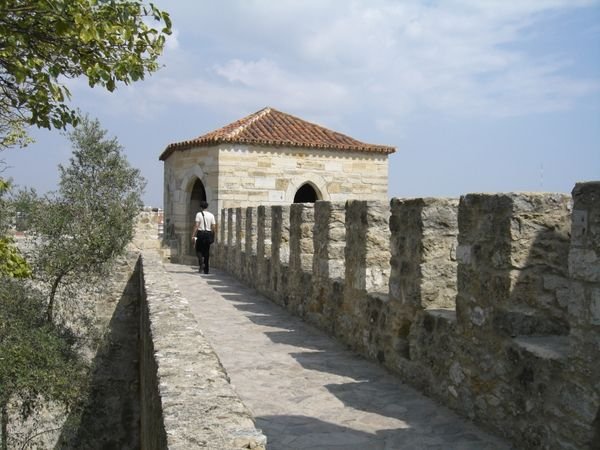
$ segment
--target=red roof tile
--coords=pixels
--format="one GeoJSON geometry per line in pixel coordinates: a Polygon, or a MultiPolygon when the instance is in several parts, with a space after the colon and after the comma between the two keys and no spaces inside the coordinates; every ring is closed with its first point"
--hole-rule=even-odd
{"type": "Polygon", "coordinates": [[[294,116],[267,107],[244,118],[194,139],[169,144],[159,158],[164,161],[175,151],[184,150],[196,147],[227,143],[270,146],[296,147],[383,153],[389,154],[395,152],[395,147],[369,144],[361,142],[342,134],[303,120],[294,116]]]}

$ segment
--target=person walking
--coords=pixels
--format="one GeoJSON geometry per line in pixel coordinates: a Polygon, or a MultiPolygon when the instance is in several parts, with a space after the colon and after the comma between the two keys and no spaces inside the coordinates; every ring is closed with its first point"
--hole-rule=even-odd
{"type": "Polygon", "coordinates": [[[213,214],[207,211],[208,205],[207,201],[200,201],[200,210],[196,215],[195,220],[195,224],[192,236],[195,246],[195,248],[199,263],[199,271],[208,274],[209,272],[209,266],[210,246],[214,241],[216,230],[216,220],[213,214]]]}

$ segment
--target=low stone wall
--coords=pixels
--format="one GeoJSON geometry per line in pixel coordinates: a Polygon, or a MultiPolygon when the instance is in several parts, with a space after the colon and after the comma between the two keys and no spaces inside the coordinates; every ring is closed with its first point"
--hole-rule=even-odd
{"type": "Polygon", "coordinates": [[[146,207],[139,212],[136,222],[135,231],[135,235],[132,243],[135,248],[142,249],[159,249],[161,246],[161,241],[164,236],[163,222],[164,218],[162,209],[156,208],[146,207]]]}
{"type": "Polygon", "coordinates": [[[600,353],[600,182],[577,184],[571,198],[558,194],[469,194],[457,199],[393,199],[391,204],[357,201],[222,210],[221,234],[212,254],[216,265],[232,273],[295,314],[329,332],[361,354],[378,361],[421,390],[491,430],[511,439],[518,449],[599,449],[600,353]]]}
{"type": "Polygon", "coordinates": [[[252,416],[230,385],[228,377],[219,360],[200,330],[190,310],[188,301],[178,293],[177,288],[171,282],[156,252],[144,251],[142,255],[141,286],[141,353],[140,357],[141,421],[141,449],[185,449],[196,448],[219,449],[266,449],[266,437],[255,428],[252,416]]]}

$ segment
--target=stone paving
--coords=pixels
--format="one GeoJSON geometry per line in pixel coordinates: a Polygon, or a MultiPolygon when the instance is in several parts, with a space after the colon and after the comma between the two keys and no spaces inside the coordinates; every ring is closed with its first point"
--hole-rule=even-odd
{"type": "Polygon", "coordinates": [[[214,270],[210,275],[200,275],[196,268],[183,265],[165,264],[167,269],[184,297],[188,300],[202,330],[218,355],[240,397],[256,418],[256,424],[268,437],[268,450],[336,449],[387,450],[397,449],[492,450],[512,449],[509,444],[480,430],[471,423],[412,389],[381,367],[356,355],[319,330],[295,317],[222,271],[214,270]]]}

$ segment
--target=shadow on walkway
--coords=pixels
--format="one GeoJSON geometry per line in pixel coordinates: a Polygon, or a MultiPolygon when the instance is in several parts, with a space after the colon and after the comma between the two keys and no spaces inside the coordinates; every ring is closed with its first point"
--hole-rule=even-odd
{"type": "Polygon", "coordinates": [[[467,433],[450,425],[434,425],[444,429],[442,433],[436,432],[431,425],[427,434],[419,432],[407,425],[405,428],[383,429],[372,433],[330,423],[309,417],[296,415],[258,416],[255,421],[258,427],[268,427],[277,429],[277,438],[268,440],[268,450],[292,449],[297,450],[337,449],[344,450],[446,450],[495,450],[499,448],[493,443],[483,443],[478,435],[474,433],[467,433]]]}
{"type": "Polygon", "coordinates": [[[502,441],[484,433],[468,422],[407,386],[380,366],[353,353],[344,346],[313,326],[304,322],[250,288],[243,286],[234,278],[220,271],[215,271],[209,277],[201,277],[194,273],[182,274],[175,277],[183,293],[194,306],[199,324],[217,352],[242,399],[253,412],[258,426],[268,437],[268,449],[431,449],[498,450],[511,448],[502,441]]]}

